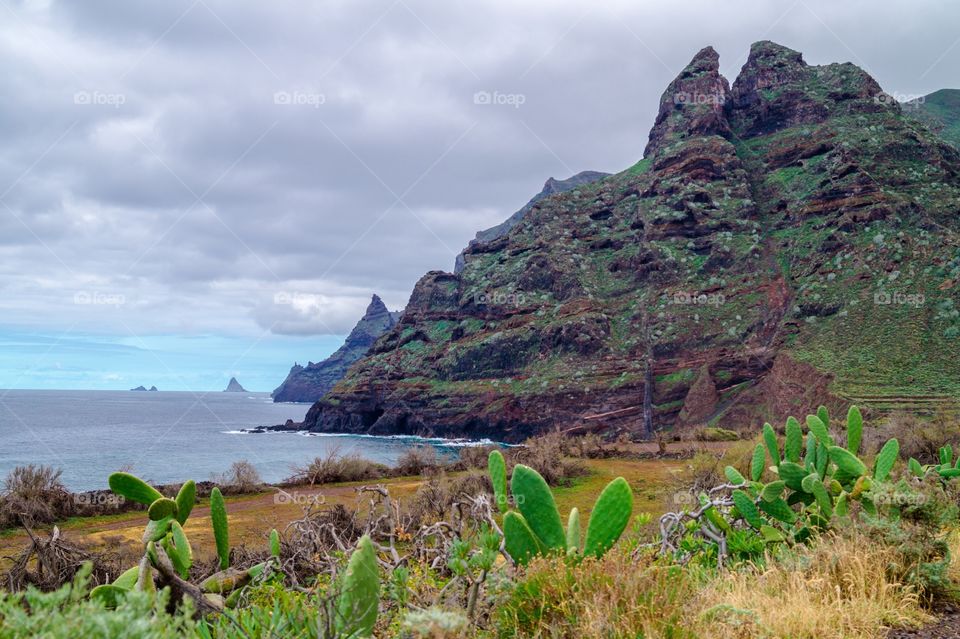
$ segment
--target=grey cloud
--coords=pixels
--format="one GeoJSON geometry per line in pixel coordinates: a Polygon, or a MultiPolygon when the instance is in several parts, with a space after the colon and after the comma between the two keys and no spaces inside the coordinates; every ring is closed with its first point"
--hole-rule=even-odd
{"type": "Polygon", "coordinates": [[[429,269],[451,269],[454,255],[478,230],[500,222],[539,190],[545,179],[588,169],[616,172],[639,160],[663,88],[700,48],[711,43],[720,51],[722,71],[733,80],[753,40],[774,39],[802,51],[812,64],[849,60],[867,67],[891,92],[924,94],[953,83],[960,51],[954,31],[960,7],[931,0],[903,0],[870,4],[807,0],[792,5],[773,0],[698,1],[683,3],[466,2],[341,0],[321,3],[209,1],[24,1],[11,5],[18,16],[0,24],[1,92],[0,198],[29,226],[29,230],[0,205],[0,258],[13,274],[0,277],[0,313],[11,324],[122,332],[131,324],[145,331],[313,334],[346,333],[376,291],[394,308],[403,306],[415,281],[429,269]],[[122,293],[128,301],[121,309],[71,303],[77,290],[122,293]],[[298,306],[273,303],[281,291],[323,296],[324,304],[298,306]],[[476,104],[477,92],[522,97],[522,104],[476,104]]]}

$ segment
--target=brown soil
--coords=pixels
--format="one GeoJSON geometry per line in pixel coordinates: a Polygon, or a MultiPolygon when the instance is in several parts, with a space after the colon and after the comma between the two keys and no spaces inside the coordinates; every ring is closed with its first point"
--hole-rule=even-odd
{"type": "Polygon", "coordinates": [[[955,639],[960,638],[960,610],[952,605],[944,605],[938,612],[940,618],[938,622],[919,629],[901,629],[891,630],[886,639],[955,639]]]}

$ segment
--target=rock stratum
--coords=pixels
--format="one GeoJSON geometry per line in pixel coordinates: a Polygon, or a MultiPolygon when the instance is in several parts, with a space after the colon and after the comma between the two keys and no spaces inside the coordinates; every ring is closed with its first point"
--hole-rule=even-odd
{"type": "Polygon", "coordinates": [[[324,396],[347,372],[350,367],[365,355],[376,340],[397,323],[400,313],[389,311],[379,296],[374,294],[363,316],[355,326],[341,347],[326,359],[317,363],[309,362],[305,367],[295,363],[284,382],[272,393],[273,402],[315,402],[324,396]]]}
{"type": "Polygon", "coordinates": [[[653,429],[709,424],[737,429],[812,411],[820,402],[835,410],[855,401],[869,410],[956,410],[960,389],[960,286],[960,218],[960,153],[883,92],[875,80],[852,63],[809,66],[798,52],[771,42],[758,42],[732,85],[719,73],[718,54],[711,48],[702,49],[664,92],[642,161],[621,172],[536,201],[504,235],[470,243],[460,273],[429,272],[417,283],[400,321],[389,329],[309,413],[300,427],[315,431],[481,437],[516,441],[549,428],[602,429],[642,434],[653,429]]]}

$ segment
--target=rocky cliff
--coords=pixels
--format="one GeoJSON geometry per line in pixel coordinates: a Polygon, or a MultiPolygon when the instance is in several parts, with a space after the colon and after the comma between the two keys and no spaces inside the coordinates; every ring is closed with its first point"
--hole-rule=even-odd
{"type": "Polygon", "coordinates": [[[581,186],[595,182],[610,175],[606,173],[594,171],[583,171],[563,180],[557,180],[551,177],[545,183],[541,191],[503,222],[498,225],[485,230],[479,231],[466,249],[457,255],[454,271],[455,275],[461,273],[465,264],[465,253],[471,247],[477,244],[491,242],[508,233],[512,228],[517,225],[536,203],[549,196],[569,191],[581,186]]]}
{"type": "Polygon", "coordinates": [[[302,427],[314,430],[489,437],[515,441],[548,428],[600,428],[638,433],[653,428],[706,424],[752,429],[760,419],[781,420],[789,413],[804,414],[822,402],[836,408],[855,400],[870,410],[956,408],[960,390],[960,358],[955,357],[960,333],[960,244],[957,239],[960,198],[960,154],[902,109],[866,72],[851,64],[807,65],[800,53],[770,42],[758,42],[732,85],[719,74],[718,56],[712,48],[702,49],[664,92],[642,161],[622,172],[537,201],[507,233],[467,247],[461,273],[429,272],[417,283],[402,317],[308,414],[302,427]]]}
{"type": "Polygon", "coordinates": [[[399,317],[399,312],[389,312],[379,296],[373,295],[364,315],[355,326],[341,347],[326,359],[318,363],[309,362],[307,366],[294,365],[285,380],[272,394],[274,402],[314,402],[324,396],[346,373],[350,366],[366,354],[372,344],[382,335],[396,324],[399,317]]]}

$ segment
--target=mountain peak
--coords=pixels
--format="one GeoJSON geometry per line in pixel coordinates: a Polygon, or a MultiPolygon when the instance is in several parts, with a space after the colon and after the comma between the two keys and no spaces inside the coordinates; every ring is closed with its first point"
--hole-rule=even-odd
{"type": "Polygon", "coordinates": [[[365,316],[377,315],[379,314],[388,312],[388,309],[380,297],[374,293],[368,306],[365,312],[365,316]]]}
{"type": "Polygon", "coordinates": [[[688,137],[715,134],[728,137],[730,128],[723,109],[730,95],[729,82],[719,73],[719,55],[710,45],[700,50],[680,73],[668,86],[661,97],[657,118],[651,132],[644,156],[648,156],[672,144],[688,137]]]}

